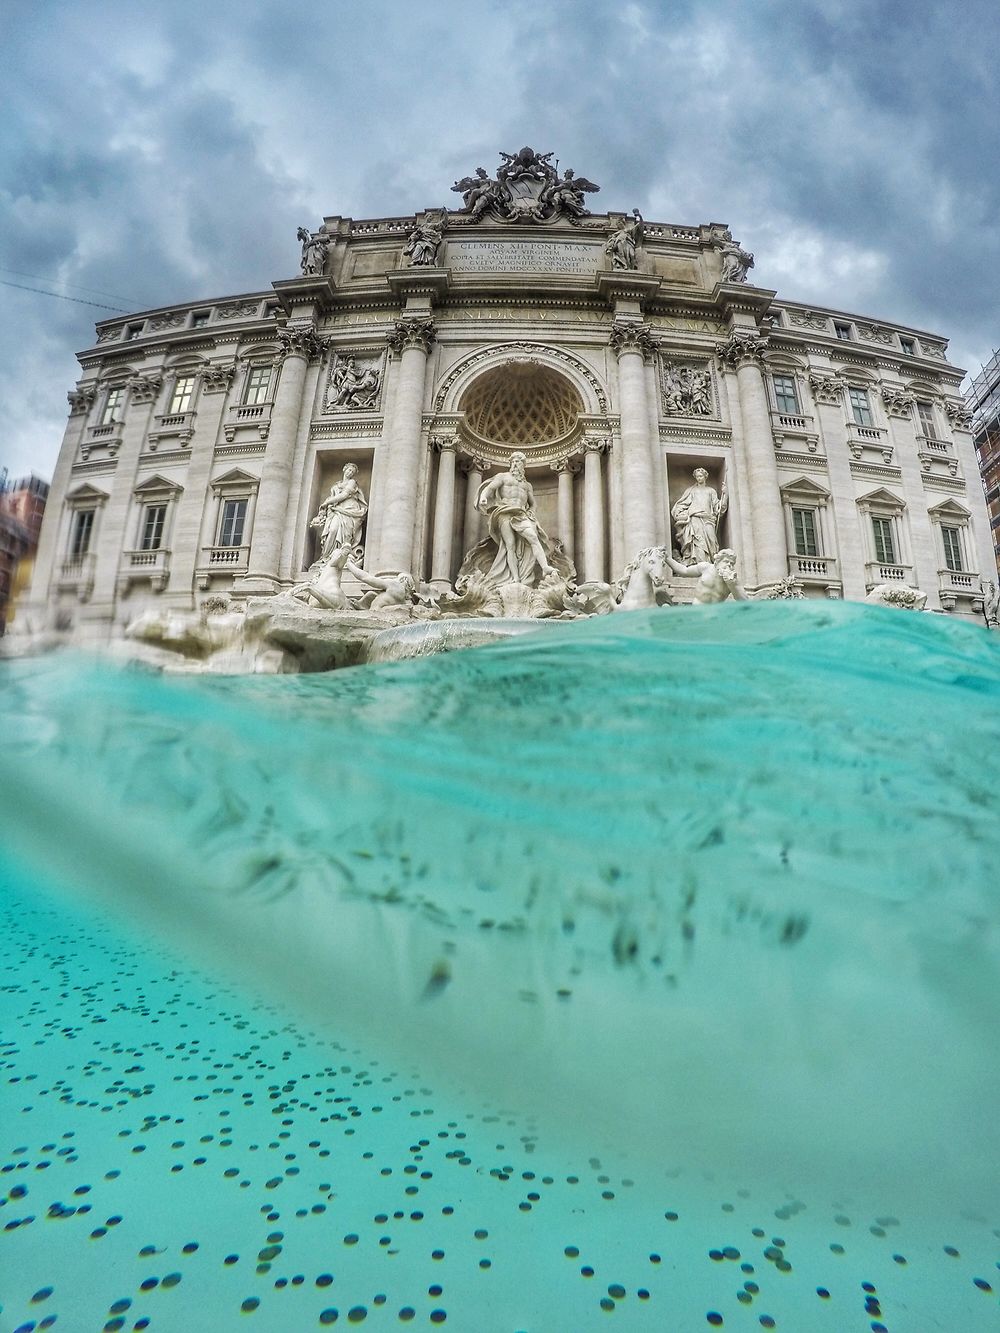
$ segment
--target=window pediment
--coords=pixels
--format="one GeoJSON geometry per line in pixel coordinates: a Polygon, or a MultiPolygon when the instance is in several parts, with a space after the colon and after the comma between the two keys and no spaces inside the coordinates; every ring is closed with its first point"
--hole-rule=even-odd
{"type": "Polygon", "coordinates": [[[135,487],[134,493],[137,497],[144,498],[171,496],[182,493],[183,488],[178,483],[159,475],[154,475],[135,487]]]}

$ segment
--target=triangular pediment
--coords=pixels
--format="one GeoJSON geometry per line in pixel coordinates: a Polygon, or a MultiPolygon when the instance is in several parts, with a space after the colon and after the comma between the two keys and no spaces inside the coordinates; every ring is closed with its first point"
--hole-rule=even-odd
{"type": "Polygon", "coordinates": [[[211,483],[212,487],[242,485],[258,486],[260,478],[235,467],[215,479],[211,483]]]}
{"type": "Polygon", "coordinates": [[[781,486],[782,494],[795,499],[809,499],[816,503],[825,502],[830,499],[830,492],[811,478],[805,476],[801,476],[781,486]]]}
{"type": "Polygon", "coordinates": [[[965,521],[971,517],[971,511],[951,497],[929,508],[927,513],[943,518],[953,518],[965,521]]]}
{"type": "Polygon", "coordinates": [[[74,504],[78,504],[90,502],[97,503],[102,503],[107,501],[109,497],[108,493],[100,490],[89,483],[82,483],[66,495],[66,502],[74,504]]]}
{"type": "Polygon", "coordinates": [[[161,494],[165,492],[178,493],[184,489],[176,482],[157,474],[146,479],[135,487],[134,493],[139,496],[155,493],[161,494]]]}
{"type": "Polygon", "coordinates": [[[879,488],[858,497],[857,502],[872,505],[884,505],[898,509],[905,508],[905,500],[883,488],[879,488]]]}

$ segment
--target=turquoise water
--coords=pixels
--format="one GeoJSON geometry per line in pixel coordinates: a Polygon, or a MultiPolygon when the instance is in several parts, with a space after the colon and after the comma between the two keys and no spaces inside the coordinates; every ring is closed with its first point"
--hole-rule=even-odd
{"type": "Polygon", "coordinates": [[[1000,652],[997,636],[940,618],[846,604],[766,603],[618,615],[471,652],[311,677],[172,680],[61,656],[3,666],[6,955],[0,1117],[0,1328],[212,1328],[307,1329],[335,1322],[568,1332],[614,1321],[627,1329],[968,1330],[996,1328],[1000,1254],[997,881],[1000,861],[1000,652]]]}

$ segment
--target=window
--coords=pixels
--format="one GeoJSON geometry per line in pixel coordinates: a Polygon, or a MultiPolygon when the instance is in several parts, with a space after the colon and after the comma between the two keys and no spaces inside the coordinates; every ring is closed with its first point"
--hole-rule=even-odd
{"type": "Polygon", "coordinates": [[[916,405],[921,435],[929,439],[937,439],[934,418],[933,403],[926,401],[917,401],[916,405]]]}
{"type": "Polygon", "coordinates": [[[155,551],[160,549],[167,508],[166,504],[154,504],[144,507],[140,535],[139,549],[143,551],[155,551]]]}
{"type": "Polygon", "coordinates": [[[244,396],[244,403],[249,405],[258,404],[268,401],[271,376],[271,368],[267,366],[252,366],[247,378],[244,396]]]}
{"type": "Polygon", "coordinates": [[[798,415],[800,411],[795,381],[793,376],[774,374],[773,379],[776,405],[779,413],[791,415],[798,415]]]}
{"type": "Polygon", "coordinates": [[[120,386],[109,389],[102,414],[100,424],[105,425],[112,424],[116,418],[124,396],[124,388],[120,386]]]}
{"type": "Polygon", "coordinates": [[[853,386],[848,388],[848,395],[854,422],[859,426],[866,427],[874,427],[874,422],[867,391],[853,386]]]}
{"type": "Polygon", "coordinates": [[[96,511],[93,509],[77,510],[74,516],[70,541],[70,556],[74,558],[81,558],[88,554],[96,511]]]}
{"type": "Polygon", "coordinates": [[[876,558],[879,563],[893,565],[897,563],[895,544],[892,520],[888,518],[872,516],[872,524],[876,558]]]}
{"type": "Polygon", "coordinates": [[[136,324],[127,326],[125,340],[133,340],[137,339],[141,336],[143,329],[143,323],[136,324]]]}
{"type": "Polygon", "coordinates": [[[208,311],[197,311],[192,314],[191,323],[191,328],[198,328],[206,326],[209,321],[210,315],[208,311]]]}
{"type": "Polygon", "coordinates": [[[196,377],[192,374],[181,374],[175,379],[173,391],[168,410],[169,414],[181,414],[189,411],[196,381],[196,377]]]}
{"type": "Polygon", "coordinates": [[[951,571],[963,571],[964,567],[962,556],[960,530],[956,527],[942,525],[941,530],[944,548],[946,568],[951,571]]]}
{"type": "Polygon", "coordinates": [[[810,508],[792,508],[792,514],[795,549],[795,555],[810,557],[818,557],[819,553],[817,534],[816,511],[810,508]]]}
{"type": "Polygon", "coordinates": [[[915,355],[915,344],[913,339],[906,338],[901,336],[900,338],[900,342],[903,353],[910,356],[915,355]]]}
{"type": "Polygon", "coordinates": [[[244,527],[249,503],[247,498],[225,500],[223,505],[218,546],[239,546],[243,544],[244,527]]]}
{"type": "Polygon", "coordinates": [[[834,327],[837,338],[843,340],[852,340],[853,336],[850,324],[835,323],[834,327]]]}

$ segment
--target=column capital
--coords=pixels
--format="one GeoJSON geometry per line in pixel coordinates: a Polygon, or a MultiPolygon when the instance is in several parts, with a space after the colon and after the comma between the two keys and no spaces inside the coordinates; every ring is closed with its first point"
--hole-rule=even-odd
{"type": "Polygon", "coordinates": [[[429,447],[432,452],[442,453],[449,452],[455,453],[457,446],[457,438],[452,435],[432,435],[429,440],[429,447]]]}
{"type": "Polygon", "coordinates": [[[841,400],[846,381],[840,374],[822,374],[814,372],[809,374],[808,379],[811,390],[816,401],[836,404],[841,400]]]}
{"type": "Polygon", "coordinates": [[[467,475],[475,471],[481,475],[490,470],[491,464],[483,458],[470,455],[466,455],[461,459],[460,464],[461,470],[467,475]]]}
{"type": "Polygon", "coordinates": [[[717,345],[717,353],[723,364],[737,370],[743,365],[751,363],[761,367],[763,363],[763,358],[770,345],[768,337],[748,332],[733,332],[726,341],[717,345]]]}
{"type": "Polygon", "coordinates": [[[410,316],[397,320],[387,339],[390,348],[398,354],[411,347],[418,347],[426,353],[430,351],[436,336],[436,324],[430,316],[410,316]]]}
{"type": "Polygon", "coordinates": [[[580,463],[575,456],[568,455],[548,465],[553,472],[560,473],[575,474],[579,472],[581,467],[580,463]]]}
{"type": "Polygon", "coordinates": [[[646,358],[651,357],[656,347],[656,342],[650,328],[644,323],[637,321],[616,319],[612,328],[610,339],[611,345],[619,359],[626,353],[634,352],[646,358]]]}
{"type": "Polygon", "coordinates": [[[86,385],[69,392],[67,396],[70,416],[87,412],[95,401],[97,390],[96,385],[86,385]]]}
{"type": "Polygon", "coordinates": [[[610,437],[587,437],[584,442],[584,448],[587,453],[602,454],[606,452],[610,453],[612,448],[612,442],[610,437]]]}
{"type": "Polygon", "coordinates": [[[296,326],[287,326],[278,330],[276,336],[279,348],[276,360],[280,360],[293,355],[302,357],[306,360],[310,360],[320,355],[324,349],[326,343],[317,334],[312,324],[296,326]]]}

